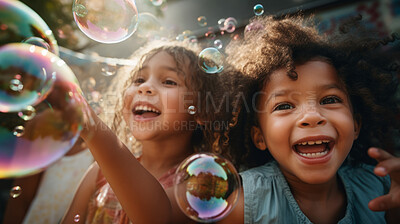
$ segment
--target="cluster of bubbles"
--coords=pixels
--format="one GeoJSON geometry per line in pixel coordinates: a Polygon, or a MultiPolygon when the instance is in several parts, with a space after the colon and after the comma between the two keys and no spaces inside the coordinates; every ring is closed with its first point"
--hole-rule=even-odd
{"type": "Polygon", "coordinates": [[[127,39],[134,33],[137,27],[138,19],[138,11],[134,0],[74,0],[73,5],[73,15],[76,23],[82,32],[92,39],[102,43],[116,43],[127,39]]]}
{"type": "MultiPolygon", "coordinates": [[[[60,158],[73,146],[81,131],[84,119],[85,104],[76,77],[63,60],[58,57],[58,47],[53,34],[44,21],[32,10],[21,2],[0,0],[0,36],[2,36],[0,46],[0,121],[0,143],[2,147],[0,151],[0,178],[21,177],[39,172],[60,158]]],[[[19,186],[9,192],[16,197],[21,190],[19,186]]]]}
{"type": "Polygon", "coordinates": [[[235,168],[229,161],[222,157],[215,154],[207,153],[199,153],[188,157],[180,164],[176,172],[174,191],[177,203],[183,213],[192,219],[198,222],[215,222],[222,219],[230,213],[237,202],[240,192],[240,184],[239,177],[235,168]]]}

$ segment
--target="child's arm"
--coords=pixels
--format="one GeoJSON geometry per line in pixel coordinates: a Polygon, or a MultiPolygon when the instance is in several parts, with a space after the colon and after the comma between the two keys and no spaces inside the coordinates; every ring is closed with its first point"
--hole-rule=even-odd
{"type": "Polygon", "coordinates": [[[369,208],[374,211],[386,211],[386,219],[388,223],[399,223],[400,217],[400,158],[395,157],[389,153],[381,149],[375,148],[370,148],[368,151],[369,156],[370,156],[378,161],[378,163],[374,170],[374,173],[379,176],[384,176],[389,174],[391,179],[391,184],[389,193],[374,199],[369,202],[369,208]]]}
{"type": "Polygon", "coordinates": [[[79,222],[85,222],[87,214],[87,210],[89,201],[95,190],[97,176],[99,172],[99,168],[97,164],[93,163],[88,169],[85,174],[81,181],[72,201],[61,222],[63,224],[71,223],[75,223],[74,219],[76,215],[79,215],[79,222]]]}
{"type": "Polygon", "coordinates": [[[91,151],[94,158],[97,162],[103,174],[113,190],[126,213],[133,223],[137,224],[144,223],[168,223],[171,219],[171,204],[164,190],[156,178],[155,178],[139,163],[130,151],[104,123],[97,116],[91,109],[90,111],[94,122],[88,123],[80,135],[85,141],[91,151]]]}

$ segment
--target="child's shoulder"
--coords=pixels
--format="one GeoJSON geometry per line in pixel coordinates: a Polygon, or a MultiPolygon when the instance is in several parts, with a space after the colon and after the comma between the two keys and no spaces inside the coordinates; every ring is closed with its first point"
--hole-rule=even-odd
{"type": "Polygon", "coordinates": [[[376,191],[379,189],[384,192],[388,191],[390,187],[390,178],[388,175],[384,177],[377,176],[374,172],[374,166],[365,164],[360,164],[353,166],[348,165],[344,165],[338,170],[339,175],[345,183],[344,184],[352,185],[353,187],[357,185],[357,188],[363,188],[359,190],[366,191],[371,190],[376,191]]]}
{"type": "Polygon", "coordinates": [[[240,172],[240,175],[242,179],[243,183],[247,182],[247,185],[255,186],[256,185],[262,183],[264,184],[272,182],[281,181],[282,177],[282,175],[276,162],[274,160],[263,165],[256,167],[240,172]]]}

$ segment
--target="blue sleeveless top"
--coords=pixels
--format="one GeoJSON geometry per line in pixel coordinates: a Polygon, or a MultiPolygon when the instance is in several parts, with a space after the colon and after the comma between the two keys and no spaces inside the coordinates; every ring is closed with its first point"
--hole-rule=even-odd
{"type": "MultiPolygon", "coordinates": [[[[279,168],[277,162],[273,161],[261,166],[244,171],[240,173],[243,182],[244,200],[244,224],[263,223],[304,223],[311,224],[311,222],[301,210],[293,196],[286,180],[279,168]]],[[[384,177],[376,176],[373,172],[373,166],[363,164],[356,167],[344,165],[338,170],[338,174],[344,184],[347,200],[347,206],[345,215],[338,223],[342,224],[353,223],[386,223],[385,218],[385,212],[373,212],[368,207],[369,201],[377,197],[388,193],[390,186],[390,179],[388,175],[384,177]]]]}

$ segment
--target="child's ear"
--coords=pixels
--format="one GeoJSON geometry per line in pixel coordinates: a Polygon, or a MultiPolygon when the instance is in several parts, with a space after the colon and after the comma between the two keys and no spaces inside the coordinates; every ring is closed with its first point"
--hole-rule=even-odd
{"type": "Polygon", "coordinates": [[[265,150],[267,147],[266,143],[264,139],[264,137],[259,127],[253,126],[251,129],[251,134],[252,140],[256,147],[261,150],[265,150]]]}
{"type": "Polygon", "coordinates": [[[354,140],[356,140],[358,138],[361,128],[362,123],[360,114],[356,114],[354,117],[354,128],[355,136],[354,140]]]}

